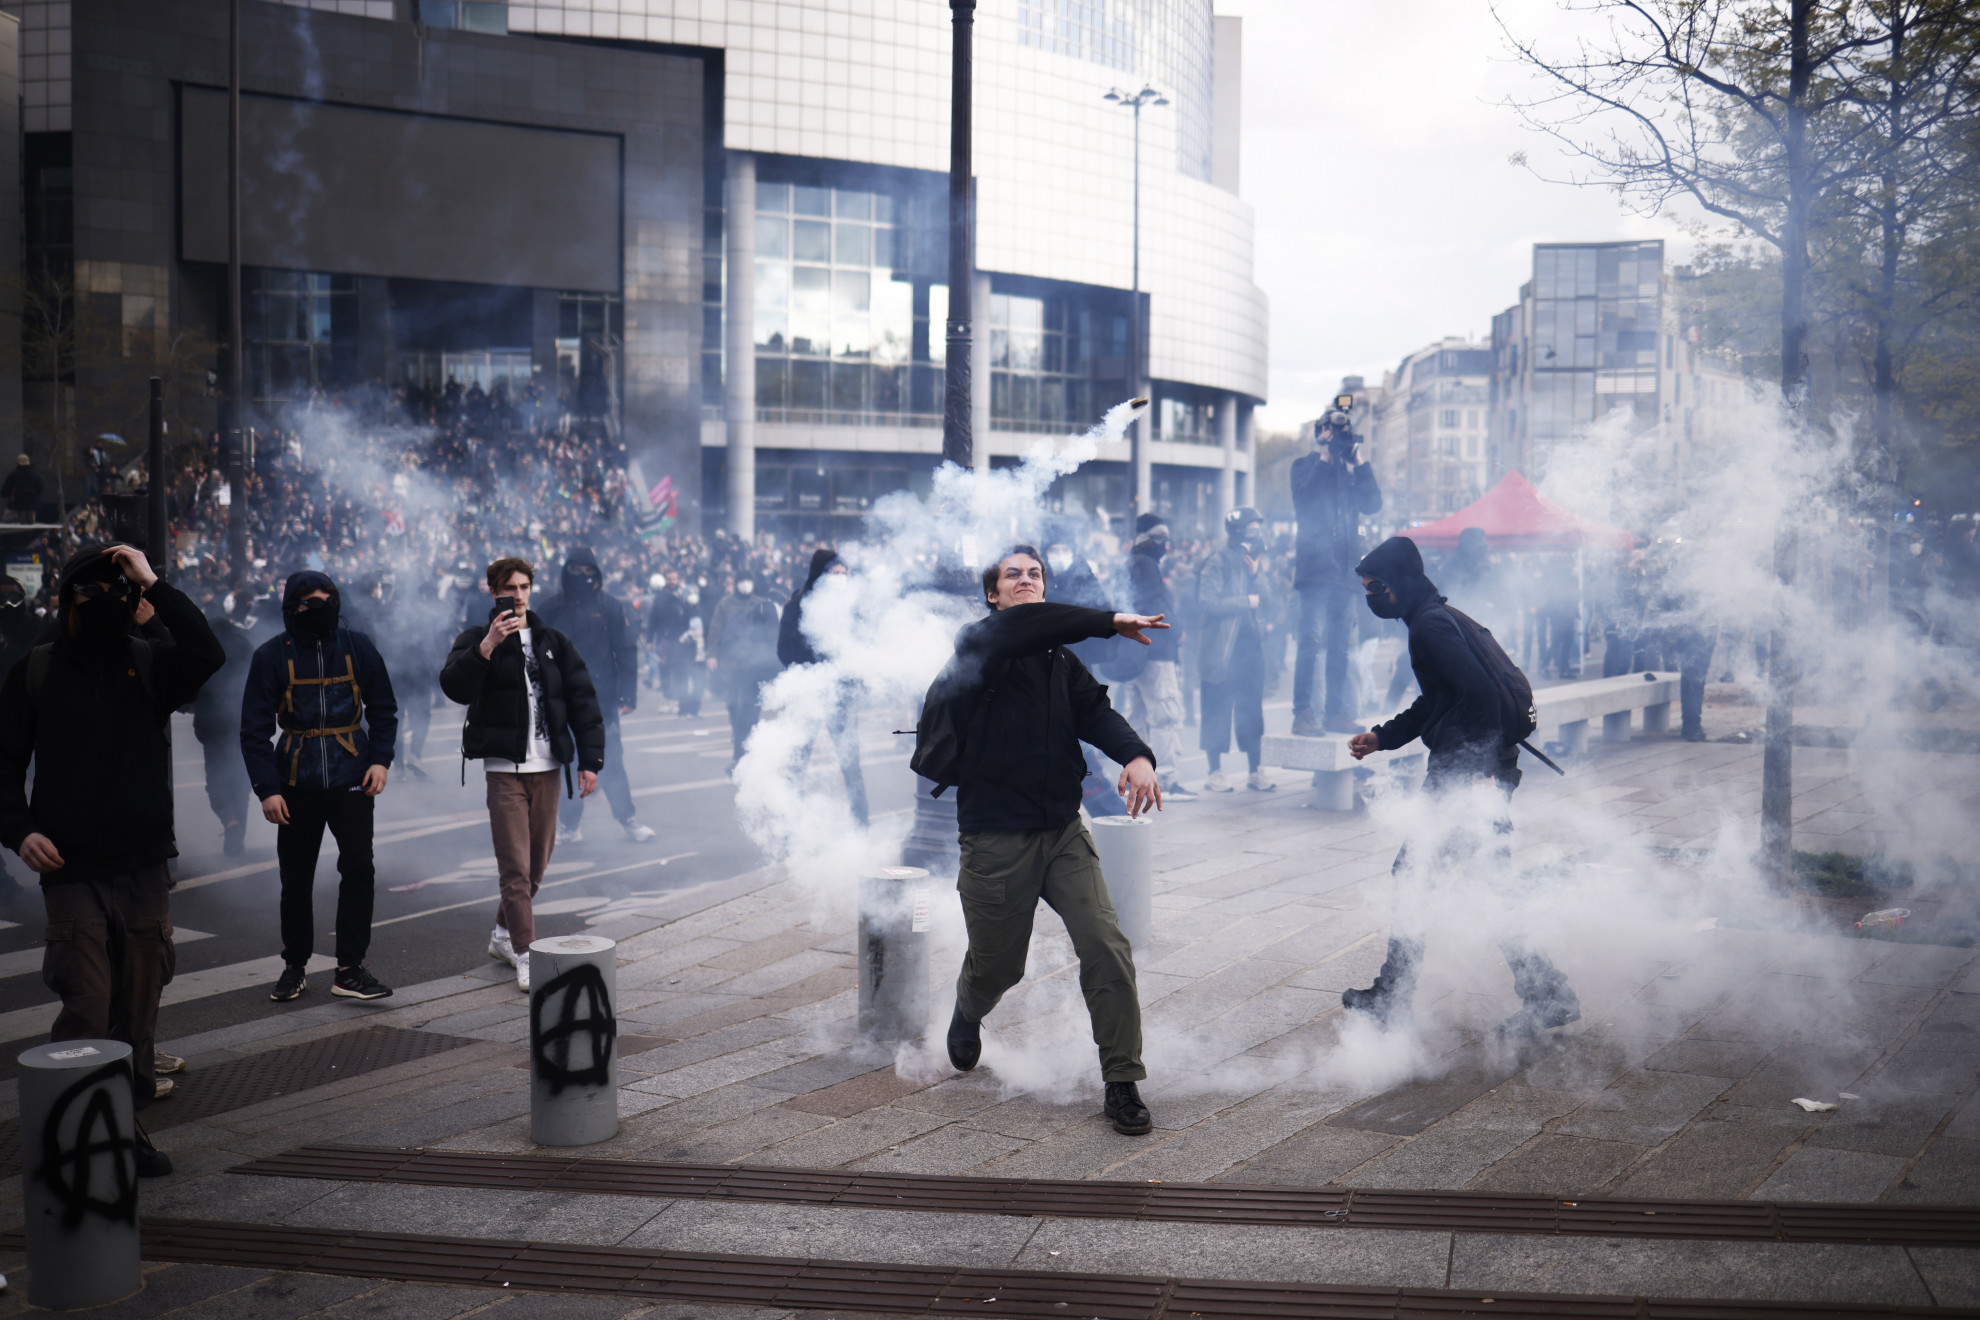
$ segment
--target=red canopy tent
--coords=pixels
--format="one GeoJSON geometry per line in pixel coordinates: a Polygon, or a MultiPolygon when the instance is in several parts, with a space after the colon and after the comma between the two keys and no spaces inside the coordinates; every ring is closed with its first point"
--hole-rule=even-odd
{"type": "Polygon", "coordinates": [[[1400,532],[1423,549],[1453,549],[1462,530],[1476,526],[1485,532],[1491,550],[1565,549],[1583,546],[1626,552],[1634,545],[1631,531],[1601,524],[1574,513],[1546,499],[1520,472],[1508,472],[1495,486],[1465,508],[1444,517],[1400,532]]]}

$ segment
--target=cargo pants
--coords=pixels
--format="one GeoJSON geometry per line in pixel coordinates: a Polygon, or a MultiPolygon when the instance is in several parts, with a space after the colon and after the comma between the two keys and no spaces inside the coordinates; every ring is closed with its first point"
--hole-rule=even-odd
{"type": "Polygon", "coordinates": [[[1080,963],[1080,981],[1106,1082],[1143,1080],[1141,1019],[1131,946],[1121,929],[1085,822],[1077,818],[1068,825],[1048,830],[974,833],[961,835],[959,890],[970,943],[957,984],[957,1003],[964,1017],[980,1022],[1023,977],[1036,909],[1041,899],[1062,918],[1080,963]]]}

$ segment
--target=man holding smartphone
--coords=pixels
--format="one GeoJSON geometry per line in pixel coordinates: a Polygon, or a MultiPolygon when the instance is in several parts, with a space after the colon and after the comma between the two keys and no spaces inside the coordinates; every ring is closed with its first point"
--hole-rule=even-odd
{"type": "Polygon", "coordinates": [[[596,790],[605,755],[605,722],[591,676],[575,645],[530,609],[534,567],[519,558],[500,558],[489,566],[485,580],[495,605],[487,628],[469,627],[455,639],[439,680],[448,698],[468,707],[463,734],[463,756],[483,760],[500,895],[489,955],[516,967],[518,988],[530,990],[528,950],[534,938],[533,903],[553,851],[558,820],[558,788],[571,795],[571,762],[578,764],[577,785],[586,798],[596,790]]]}

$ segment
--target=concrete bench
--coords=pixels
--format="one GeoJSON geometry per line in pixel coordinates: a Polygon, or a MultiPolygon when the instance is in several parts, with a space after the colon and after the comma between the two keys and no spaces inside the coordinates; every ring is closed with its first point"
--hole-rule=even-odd
{"type": "Polygon", "coordinates": [[[1630,732],[1633,712],[1641,710],[1643,732],[1663,732],[1669,729],[1671,703],[1678,698],[1679,677],[1674,673],[1638,673],[1609,678],[1577,681],[1535,691],[1535,707],[1539,726],[1535,736],[1564,744],[1574,756],[1585,752],[1590,721],[1600,719],[1604,742],[1627,742],[1630,732]]]}
{"type": "Polygon", "coordinates": [[[1399,750],[1371,752],[1362,762],[1355,762],[1348,749],[1349,734],[1329,734],[1317,737],[1269,734],[1262,739],[1262,763],[1285,769],[1313,771],[1316,806],[1326,810],[1353,811],[1355,803],[1354,767],[1396,762],[1398,771],[1411,774],[1420,769],[1427,753],[1419,741],[1399,750]]]}
{"type": "MultiPolygon", "coordinates": [[[[1534,741],[1544,738],[1564,744],[1576,755],[1586,752],[1588,723],[1599,718],[1605,742],[1627,742],[1634,712],[1641,709],[1644,732],[1668,730],[1671,704],[1679,695],[1676,675],[1638,673],[1614,678],[1579,681],[1536,691],[1535,708],[1539,726],[1534,741]]],[[[1420,742],[1392,751],[1377,751],[1357,764],[1348,751],[1348,734],[1329,734],[1313,738],[1270,733],[1263,738],[1261,761],[1277,768],[1312,771],[1317,807],[1328,810],[1352,811],[1355,804],[1354,768],[1393,761],[1402,773],[1416,773],[1426,754],[1420,742]]]]}

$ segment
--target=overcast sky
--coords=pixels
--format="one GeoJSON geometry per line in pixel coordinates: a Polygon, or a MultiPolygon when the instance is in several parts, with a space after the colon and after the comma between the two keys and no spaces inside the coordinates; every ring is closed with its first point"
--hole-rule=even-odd
{"type": "MultiPolygon", "coordinates": [[[[1499,100],[1534,85],[1526,71],[1512,62],[1486,0],[1216,0],[1217,13],[1244,17],[1243,130],[1240,191],[1256,211],[1256,280],[1270,298],[1270,397],[1258,425],[1279,431],[1316,416],[1348,373],[1376,381],[1404,355],[1448,334],[1487,337],[1492,316],[1511,305],[1530,272],[1532,243],[1657,236],[1682,243],[1684,236],[1672,221],[1631,216],[1610,191],[1550,184],[1507,162],[1513,151],[1526,150],[1537,168],[1557,176],[1565,170],[1546,138],[1527,129],[1499,100]]],[[[1505,0],[1499,10],[1521,32],[1564,33],[1554,0],[1505,0]]]]}

